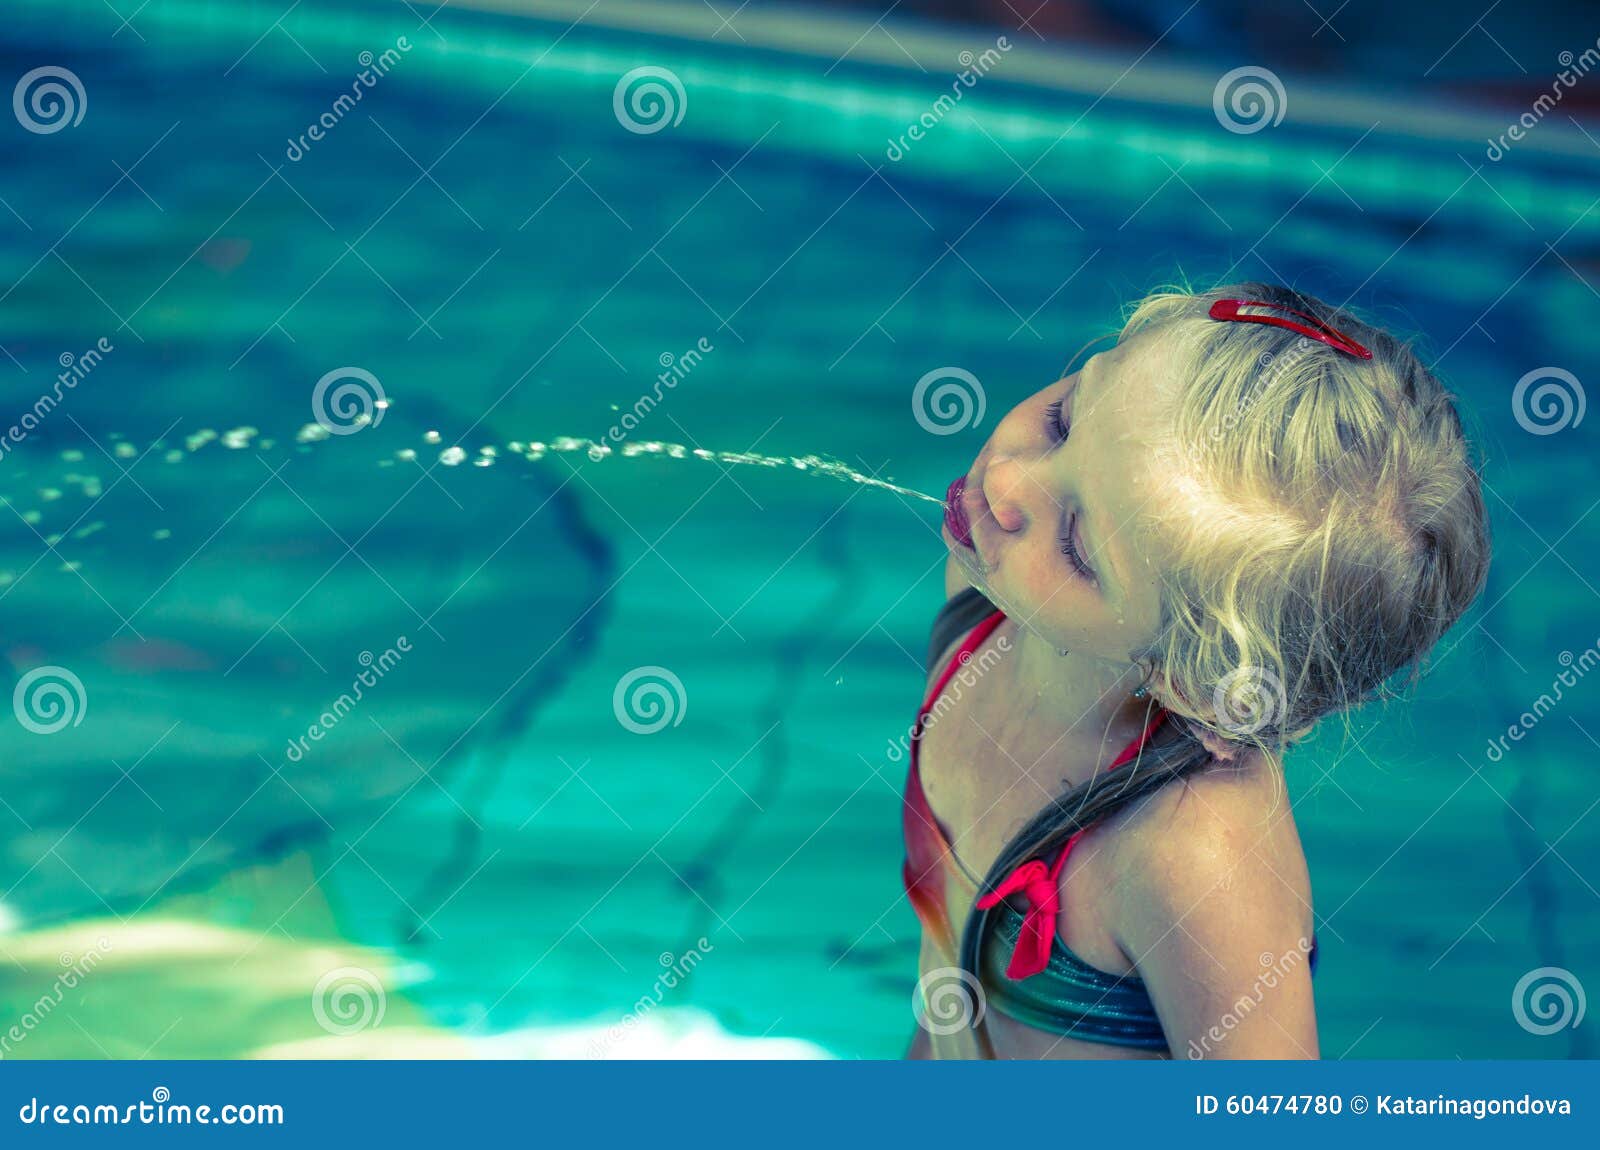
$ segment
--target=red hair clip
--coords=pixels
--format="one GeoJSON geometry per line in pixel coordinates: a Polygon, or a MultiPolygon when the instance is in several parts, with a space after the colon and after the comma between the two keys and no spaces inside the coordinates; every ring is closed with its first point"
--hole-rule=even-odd
{"type": "Polygon", "coordinates": [[[1222,321],[1233,321],[1266,324],[1285,328],[1357,358],[1370,360],[1373,356],[1369,350],[1315,317],[1280,305],[1263,301],[1236,299],[1220,299],[1212,305],[1209,312],[1211,318],[1222,321]],[[1247,314],[1240,311],[1243,307],[1264,308],[1300,317],[1309,322],[1310,326],[1276,315],[1247,314]]]}

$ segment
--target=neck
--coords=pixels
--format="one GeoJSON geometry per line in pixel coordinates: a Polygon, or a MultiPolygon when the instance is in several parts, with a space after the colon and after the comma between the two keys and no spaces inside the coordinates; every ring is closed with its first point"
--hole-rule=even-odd
{"type": "Polygon", "coordinates": [[[1019,627],[1014,637],[1013,683],[1020,705],[1059,716],[1062,729],[1070,732],[1068,738],[1107,747],[1101,762],[1088,761],[1079,756],[1066,757],[1076,764],[1069,777],[1074,784],[1087,781],[1095,770],[1109,764],[1109,759],[1141,733],[1155,710],[1152,700],[1132,697],[1143,678],[1142,670],[1132,663],[1122,663],[1073,652],[1063,655],[1045,639],[1019,627]]]}

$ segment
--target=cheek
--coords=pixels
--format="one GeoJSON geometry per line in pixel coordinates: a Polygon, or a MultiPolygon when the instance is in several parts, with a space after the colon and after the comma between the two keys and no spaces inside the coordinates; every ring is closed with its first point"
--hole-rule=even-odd
{"type": "Polygon", "coordinates": [[[1081,644],[1087,634],[1102,624],[1103,605],[1096,590],[1067,570],[1066,563],[1046,531],[1024,541],[1007,556],[1004,565],[1012,593],[1026,608],[1040,632],[1063,640],[1061,645],[1070,647],[1069,636],[1081,644]]]}

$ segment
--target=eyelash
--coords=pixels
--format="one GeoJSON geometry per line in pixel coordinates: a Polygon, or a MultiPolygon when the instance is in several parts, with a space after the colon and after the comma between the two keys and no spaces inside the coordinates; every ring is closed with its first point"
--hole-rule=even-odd
{"type": "MultiPolygon", "coordinates": [[[[1063,401],[1059,399],[1046,406],[1045,415],[1045,429],[1048,436],[1058,444],[1064,442],[1070,433],[1070,421],[1063,420],[1063,401]]],[[[1061,540],[1061,550],[1074,570],[1083,578],[1091,582],[1095,580],[1094,572],[1085,561],[1072,538],[1072,529],[1075,525],[1075,517],[1067,533],[1061,540]]]]}
{"type": "Polygon", "coordinates": [[[1046,406],[1045,412],[1045,426],[1046,434],[1056,443],[1065,442],[1070,432],[1070,421],[1063,420],[1063,401],[1059,399],[1046,406]]]}
{"type": "Polygon", "coordinates": [[[1081,577],[1091,582],[1095,581],[1094,572],[1083,559],[1072,537],[1072,529],[1075,525],[1075,516],[1073,522],[1069,524],[1069,531],[1061,540],[1061,550],[1071,565],[1081,577]]]}

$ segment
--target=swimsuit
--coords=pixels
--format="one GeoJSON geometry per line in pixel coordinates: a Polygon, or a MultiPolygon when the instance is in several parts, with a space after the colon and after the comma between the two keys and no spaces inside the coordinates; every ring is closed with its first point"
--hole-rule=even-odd
{"type": "MultiPolygon", "coordinates": [[[[1116,976],[1091,965],[1069,950],[1057,933],[1059,878],[1072,848],[1087,828],[1081,828],[1069,838],[1054,860],[1035,859],[1019,866],[981,905],[994,908],[978,960],[985,1005],[1030,1026],[1074,1039],[1151,1050],[1164,1050],[1169,1047],[1144,982],[1135,974],[1116,976]]],[[[918,744],[928,716],[954,674],[968,664],[1005,615],[977,590],[969,587],[948,601],[935,620],[928,659],[930,673],[950,639],[966,630],[964,640],[927,695],[913,727],[903,811],[906,856],[903,873],[906,890],[924,930],[924,967],[958,967],[960,935],[948,914],[949,886],[954,881],[966,902],[977,893],[982,880],[967,870],[951,847],[951,838],[930,808],[919,777],[918,744]]],[[[1117,755],[1109,770],[1134,760],[1167,716],[1159,707],[1145,730],[1117,755]]],[[[1309,964],[1315,970],[1314,943],[1309,964]]]]}

